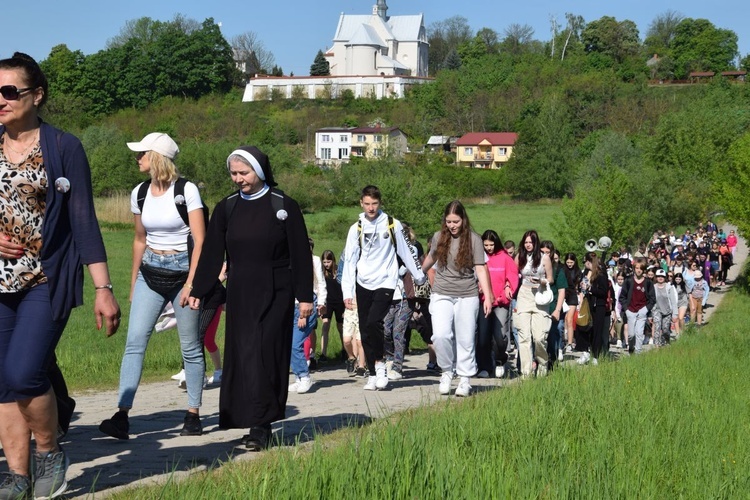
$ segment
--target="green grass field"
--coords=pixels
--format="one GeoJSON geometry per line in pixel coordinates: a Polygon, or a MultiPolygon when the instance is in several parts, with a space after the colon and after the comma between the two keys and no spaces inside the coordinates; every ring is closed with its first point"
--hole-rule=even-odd
{"type": "MultiPolygon", "coordinates": [[[[108,253],[110,271],[115,292],[125,320],[116,336],[107,339],[102,332],[96,331],[91,306],[94,294],[90,286],[86,286],[84,296],[85,304],[74,311],[57,350],[58,358],[70,386],[74,390],[117,387],[120,363],[124,351],[129,311],[129,297],[133,230],[120,224],[104,224],[117,229],[104,229],[103,234],[108,253]]],[[[495,229],[503,238],[518,241],[527,228],[537,228],[543,238],[551,233],[551,217],[559,207],[559,203],[504,203],[494,205],[488,204],[467,206],[469,216],[476,231],[481,232],[489,228],[495,229]]],[[[338,257],[344,248],[346,234],[350,225],[355,222],[360,210],[354,207],[335,209],[305,216],[309,232],[315,241],[315,253],[319,256],[325,249],[331,249],[338,257]]],[[[176,332],[174,330],[153,335],[146,353],[143,376],[144,381],[162,380],[179,370],[181,359],[176,332]]],[[[329,355],[337,352],[342,348],[338,336],[333,329],[330,338],[329,355]]],[[[217,344],[223,348],[223,322],[217,335],[217,344]]],[[[413,338],[413,348],[425,347],[416,334],[413,338]]]]}

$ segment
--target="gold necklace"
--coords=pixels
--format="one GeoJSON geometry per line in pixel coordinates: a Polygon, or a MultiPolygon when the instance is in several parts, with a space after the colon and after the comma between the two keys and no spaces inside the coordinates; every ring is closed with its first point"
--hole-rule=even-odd
{"type": "Polygon", "coordinates": [[[4,145],[8,147],[14,153],[25,158],[28,154],[32,147],[35,146],[38,141],[38,137],[36,135],[31,142],[26,148],[21,151],[16,150],[10,143],[8,135],[6,131],[4,145]]]}

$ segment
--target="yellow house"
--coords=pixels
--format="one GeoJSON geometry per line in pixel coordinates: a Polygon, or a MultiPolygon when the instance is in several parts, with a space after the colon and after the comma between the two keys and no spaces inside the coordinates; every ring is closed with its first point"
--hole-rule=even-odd
{"type": "Polygon", "coordinates": [[[397,127],[359,127],[350,129],[351,135],[351,147],[350,158],[357,157],[363,157],[367,159],[389,156],[394,156],[401,157],[407,152],[407,139],[406,134],[397,127]]]}
{"type": "Polygon", "coordinates": [[[498,169],[510,159],[515,144],[518,138],[518,134],[513,132],[473,132],[463,135],[456,143],[456,163],[460,166],[490,169],[498,169]]]}

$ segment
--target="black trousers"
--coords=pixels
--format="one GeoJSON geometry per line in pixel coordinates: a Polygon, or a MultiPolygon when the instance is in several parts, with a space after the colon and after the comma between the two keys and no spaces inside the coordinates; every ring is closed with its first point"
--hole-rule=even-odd
{"type": "Polygon", "coordinates": [[[393,299],[394,290],[384,288],[373,290],[369,290],[357,284],[356,289],[357,306],[362,344],[368,369],[371,376],[375,376],[375,362],[384,360],[384,321],[393,299]]]}

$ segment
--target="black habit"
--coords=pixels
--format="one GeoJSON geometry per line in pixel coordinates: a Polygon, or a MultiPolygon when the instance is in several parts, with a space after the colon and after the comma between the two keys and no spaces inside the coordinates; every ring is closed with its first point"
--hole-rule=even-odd
{"type": "Polygon", "coordinates": [[[227,282],[225,353],[220,394],[219,427],[224,429],[259,427],[285,418],[285,408],[287,400],[295,297],[299,302],[313,302],[313,270],[307,231],[300,208],[293,199],[284,196],[284,209],[289,216],[282,221],[273,209],[270,190],[257,200],[244,200],[235,192],[236,202],[228,219],[226,204],[228,197],[218,203],[213,213],[193,283],[192,296],[202,298],[211,291],[225,259],[229,262],[227,282]]]}

